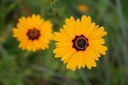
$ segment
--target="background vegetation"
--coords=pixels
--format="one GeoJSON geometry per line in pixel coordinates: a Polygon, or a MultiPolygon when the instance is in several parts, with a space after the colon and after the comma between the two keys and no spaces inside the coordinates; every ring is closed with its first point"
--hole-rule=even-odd
{"type": "Polygon", "coordinates": [[[128,0],[0,0],[0,85],[72,85],[124,85],[128,85],[128,38],[127,40],[128,34],[128,8],[127,3],[128,5],[128,0]],[[107,55],[102,57],[101,58],[99,62],[97,62],[97,67],[90,70],[86,68],[79,70],[77,70],[74,72],[65,69],[66,65],[61,62],[60,59],[55,59],[53,54],[52,51],[55,47],[53,40],[50,45],[50,48],[44,51],[30,52],[23,51],[17,47],[19,43],[15,38],[12,37],[12,28],[15,27],[19,17],[24,16],[32,15],[33,13],[35,14],[39,14],[47,20],[47,19],[51,20],[54,25],[53,27],[53,31],[58,31],[59,29],[64,23],[65,18],[69,18],[70,16],[74,16],[75,18],[79,18],[83,15],[89,15],[91,16],[93,21],[102,26],[103,25],[108,33],[108,36],[104,38],[106,38],[106,45],[108,46],[109,50],[107,51],[107,55]],[[88,10],[82,10],[78,8],[82,5],[88,6],[88,10]]]}

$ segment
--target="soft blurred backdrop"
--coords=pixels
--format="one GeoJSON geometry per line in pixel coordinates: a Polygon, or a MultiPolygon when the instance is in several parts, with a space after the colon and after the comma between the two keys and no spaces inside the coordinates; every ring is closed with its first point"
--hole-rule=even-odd
{"type": "Polygon", "coordinates": [[[0,85],[128,85],[128,29],[128,0],[0,0],[0,85]],[[33,52],[22,51],[22,50],[18,48],[19,43],[16,39],[12,37],[12,28],[15,27],[18,20],[21,16],[30,16],[33,14],[40,14],[46,20],[50,20],[54,24],[53,28],[53,32],[55,31],[59,31],[59,28],[64,24],[65,18],[69,18],[70,16],[74,16],[75,18],[79,18],[83,15],[87,15],[91,16],[93,21],[100,25],[105,27],[105,29],[108,33],[107,37],[105,37],[106,41],[106,45],[108,46],[109,50],[107,51],[107,55],[100,58],[100,61],[97,62],[97,67],[90,70],[86,68],[74,71],[74,72],[66,69],[66,65],[61,62],[60,59],[55,59],[52,52],[55,47],[53,40],[50,44],[50,48],[44,51],[41,50],[33,53],[33,52]]]}

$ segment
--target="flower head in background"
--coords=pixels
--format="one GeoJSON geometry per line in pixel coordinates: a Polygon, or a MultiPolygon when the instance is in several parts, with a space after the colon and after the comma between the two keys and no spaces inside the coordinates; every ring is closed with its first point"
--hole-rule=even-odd
{"type": "Polygon", "coordinates": [[[79,70],[81,67],[85,68],[83,67],[87,66],[87,68],[91,69],[91,67],[96,67],[96,61],[100,59],[98,58],[102,56],[100,55],[105,55],[107,50],[107,47],[103,45],[105,43],[105,39],[102,37],[108,34],[104,31],[104,27],[100,27],[93,22],[92,24],[91,19],[92,18],[86,16],[82,16],[81,20],[79,19],[76,20],[76,22],[72,16],[70,19],[65,19],[66,24],[60,30],[60,32],[55,32],[54,40],[56,41],[56,48],[53,52],[55,53],[55,57],[57,58],[61,58],[61,60],[65,63],[67,63],[67,69],[70,69],[74,71],[78,66],[79,70]]]}
{"type": "Polygon", "coordinates": [[[7,35],[3,35],[5,36],[0,36],[0,42],[4,43],[6,41],[7,37],[7,35]]]}
{"type": "Polygon", "coordinates": [[[51,5],[51,6],[55,4],[56,0],[48,0],[48,1],[51,5]]]}
{"type": "Polygon", "coordinates": [[[20,42],[19,47],[23,49],[24,50],[30,51],[34,51],[42,49],[45,49],[49,47],[48,44],[49,44],[52,37],[52,25],[50,21],[45,21],[43,18],[42,20],[40,15],[37,15],[33,14],[33,15],[29,17],[30,16],[26,17],[22,17],[20,18],[16,28],[13,28],[13,36],[20,42]]]}
{"type": "Polygon", "coordinates": [[[86,12],[88,11],[88,7],[86,5],[82,4],[78,6],[78,10],[80,10],[80,11],[85,13],[86,12]]]}

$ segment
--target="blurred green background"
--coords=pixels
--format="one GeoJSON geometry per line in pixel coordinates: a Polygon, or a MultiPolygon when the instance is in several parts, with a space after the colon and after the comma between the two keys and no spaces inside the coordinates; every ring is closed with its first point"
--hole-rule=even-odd
{"type": "Polygon", "coordinates": [[[0,85],[72,85],[124,85],[128,85],[128,38],[127,40],[128,34],[128,0],[0,0],[0,85]],[[100,61],[97,62],[97,67],[90,70],[86,68],[74,71],[74,72],[66,69],[66,65],[61,62],[60,59],[55,59],[52,52],[55,47],[53,40],[50,44],[50,48],[44,51],[31,52],[23,51],[17,47],[19,43],[15,38],[12,37],[12,28],[15,27],[19,17],[23,16],[29,16],[33,14],[40,14],[46,20],[50,20],[53,24],[53,31],[59,31],[59,28],[64,24],[65,18],[69,18],[70,16],[74,16],[75,18],[79,18],[83,15],[88,15],[92,17],[92,21],[96,22],[98,25],[103,26],[108,33],[107,37],[105,37],[106,41],[106,45],[107,45],[109,49],[106,55],[100,58],[100,61]],[[82,4],[82,9],[81,7],[82,4]]]}

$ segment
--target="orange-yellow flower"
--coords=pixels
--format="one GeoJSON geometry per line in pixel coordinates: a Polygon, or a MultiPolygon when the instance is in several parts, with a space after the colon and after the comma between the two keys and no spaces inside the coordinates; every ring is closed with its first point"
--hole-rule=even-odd
{"type": "Polygon", "coordinates": [[[26,17],[22,17],[20,18],[16,28],[13,28],[13,36],[20,42],[19,47],[23,49],[23,50],[34,51],[42,49],[45,49],[49,47],[48,44],[49,44],[52,37],[52,25],[50,21],[45,21],[43,18],[42,20],[40,15],[37,15],[33,14],[33,15],[29,17],[30,16],[26,17]]]}
{"type": "Polygon", "coordinates": [[[88,7],[86,5],[82,4],[78,6],[78,9],[83,12],[87,12],[88,11],[88,7]]]}
{"type": "Polygon", "coordinates": [[[55,53],[55,58],[61,58],[61,60],[65,63],[67,63],[67,69],[70,69],[74,71],[78,66],[79,70],[81,67],[85,68],[83,67],[87,66],[87,68],[91,69],[91,67],[96,67],[96,61],[98,61],[101,56],[101,55],[105,55],[107,50],[107,47],[103,45],[105,43],[105,39],[102,37],[108,34],[104,31],[104,27],[100,27],[93,22],[92,24],[91,19],[92,18],[86,16],[82,16],[81,20],[79,19],[76,20],[76,22],[72,16],[70,19],[65,19],[66,24],[60,30],[60,32],[55,32],[54,40],[56,41],[56,48],[53,52],[55,53]]]}

